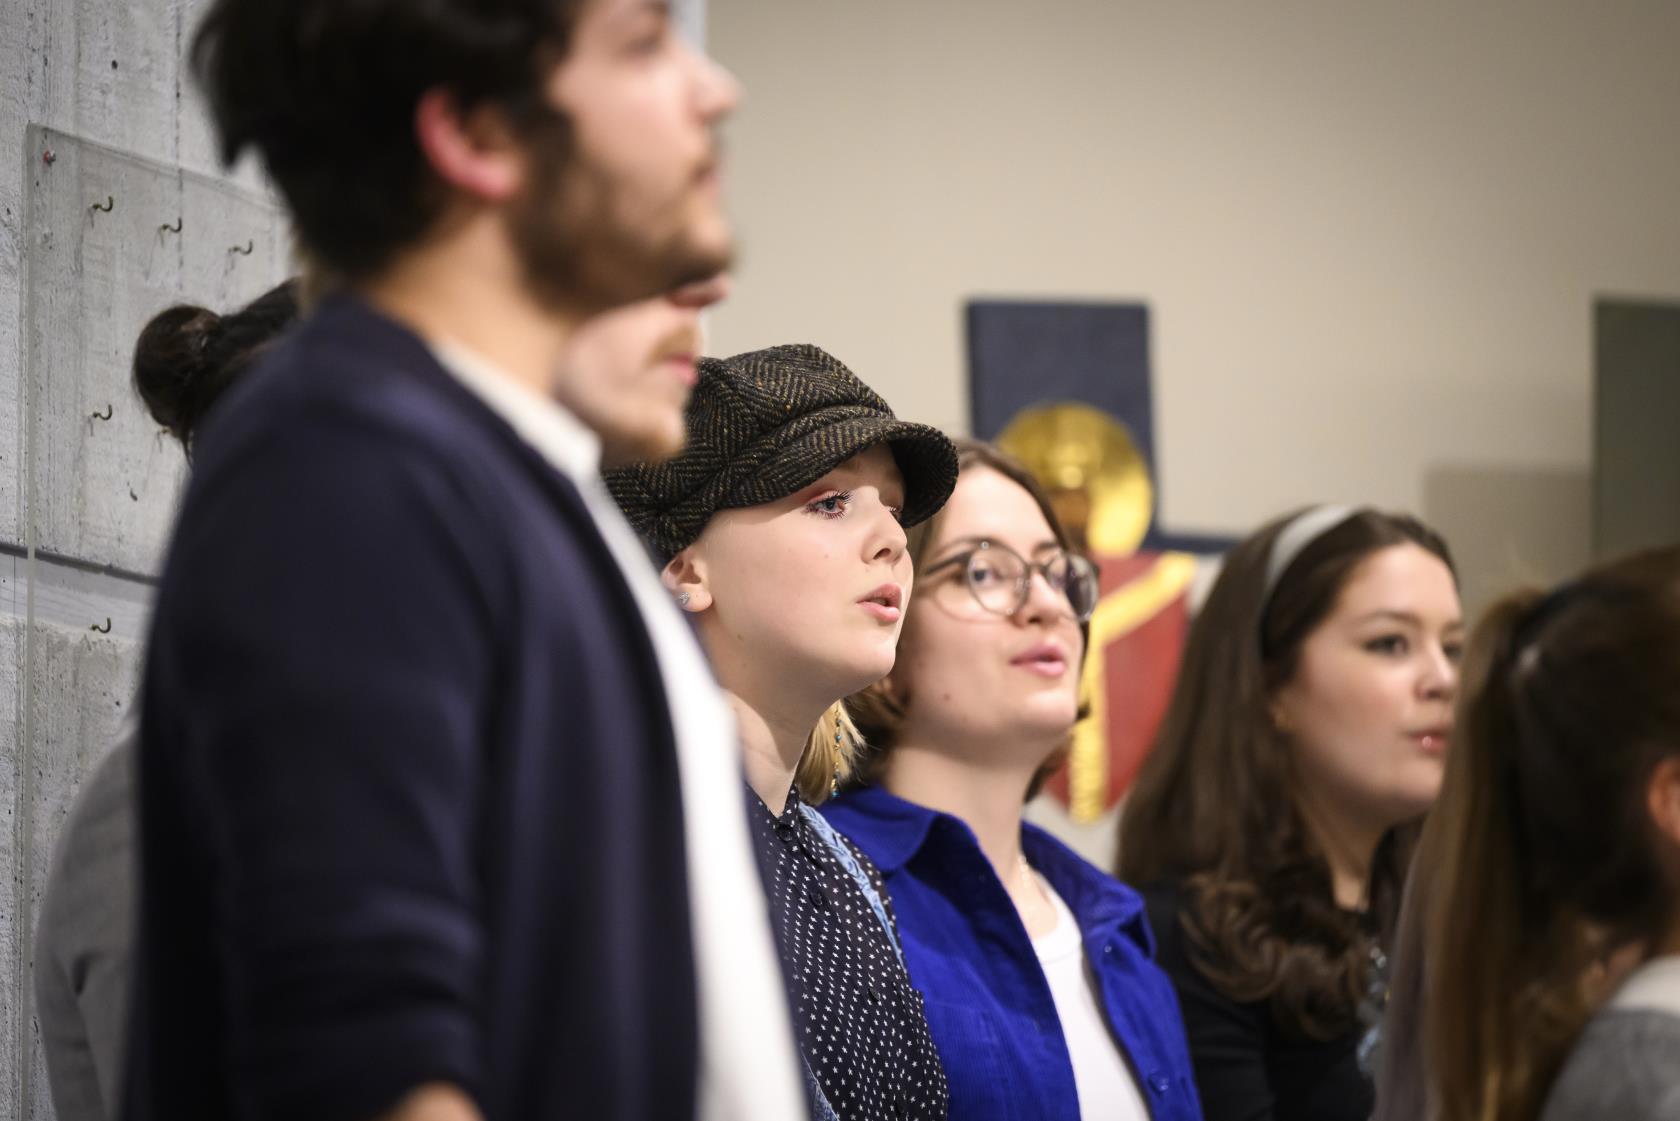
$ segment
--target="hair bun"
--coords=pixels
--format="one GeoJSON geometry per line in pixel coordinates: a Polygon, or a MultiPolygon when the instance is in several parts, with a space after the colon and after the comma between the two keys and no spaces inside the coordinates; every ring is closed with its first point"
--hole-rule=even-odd
{"type": "Polygon", "coordinates": [[[226,390],[300,315],[297,281],[287,279],[247,305],[224,316],[202,307],[181,304],[159,313],[143,329],[137,342],[133,364],[134,385],[152,416],[184,444],[190,444],[199,425],[226,390]]]}
{"type": "Polygon", "coordinates": [[[211,309],[189,305],[176,305],[157,314],[145,325],[137,341],[133,361],[133,376],[136,389],[155,421],[181,438],[197,414],[195,408],[203,386],[211,352],[223,318],[211,309]]]}

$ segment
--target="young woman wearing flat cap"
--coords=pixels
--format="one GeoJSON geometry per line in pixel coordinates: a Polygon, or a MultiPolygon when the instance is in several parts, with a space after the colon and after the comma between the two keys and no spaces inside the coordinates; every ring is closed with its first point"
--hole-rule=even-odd
{"type": "Polygon", "coordinates": [[[699,381],[687,408],[688,447],[672,461],[607,473],[613,495],[665,564],[662,578],[695,622],[739,722],[754,831],[817,1117],[854,1121],[946,1117],[946,1078],[927,1027],[921,995],[911,986],[891,909],[875,866],[813,810],[850,771],[856,736],[839,701],[890,672],[913,578],[904,529],[935,513],[953,489],[957,472],[955,447],[935,429],[897,420],[886,403],[834,358],[814,346],[790,345],[699,363],[699,381]]]}

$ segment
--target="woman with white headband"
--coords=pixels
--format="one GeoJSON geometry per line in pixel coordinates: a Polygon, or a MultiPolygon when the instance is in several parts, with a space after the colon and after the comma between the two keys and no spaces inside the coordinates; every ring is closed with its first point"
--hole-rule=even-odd
{"type": "Polygon", "coordinates": [[[1450,554],[1439,536],[1412,518],[1344,507],[1316,507],[1270,523],[1233,549],[1191,630],[1179,679],[1156,748],[1141,772],[1122,819],[1119,869],[1123,880],[1143,887],[1163,966],[1178,990],[1207,1121],[1364,1121],[1373,1111],[1372,1067],[1387,988],[1387,952],[1418,824],[1440,790],[1462,642],[1460,603],[1450,554]]]}

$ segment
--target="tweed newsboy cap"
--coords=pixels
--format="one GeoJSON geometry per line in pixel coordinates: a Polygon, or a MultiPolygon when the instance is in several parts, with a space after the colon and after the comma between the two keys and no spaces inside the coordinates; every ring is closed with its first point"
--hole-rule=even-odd
{"type": "Polygon", "coordinates": [[[812,344],[788,344],[720,359],[700,358],[697,383],[686,410],[687,446],[673,459],[607,471],[606,483],[633,527],[667,560],[695,541],[714,514],[721,510],[758,505],[787,497],[869,447],[889,443],[904,481],[905,497],[900,520],[908,527],[928,518],[943,505],[955,485],[958,468],[954,444],[934,427],[897,420],[887,403],[835,358],[812,344]]]}

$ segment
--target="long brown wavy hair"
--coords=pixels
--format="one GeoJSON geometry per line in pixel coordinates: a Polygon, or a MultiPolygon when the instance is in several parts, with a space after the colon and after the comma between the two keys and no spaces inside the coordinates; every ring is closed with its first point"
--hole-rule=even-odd
{"type": "MultiPolygon", "coordinates": [[[[1453,567],[1447,545],[1436,533],[1411,517],[1360,509],[1310,542],[1287,566],[1268,597],[1265,578],[1276,539],[1300,511],[1265,525],[1230,552],[1190,631],[1178,680],[1155,746],[1140,772],[1121,817],[1118,869],[1122,880],[1143,885],[1177,880],[1186,894],[1181,919],[1192,962],[1218,989],[1237,1002],[1266,1001],[1281,1027],[1325,1040],[1352,1029],[1369,980],[1371,930],[1335,903],[1329,864],[1310,834],[1294,797],[1293,752],[1271,717],[1271,699],[1293,676],[1304,641],[1330,615],[1348,578],[1365,558],[1387,547],[1413,543],[1453,567]]],[[[1379,939],[1391,932],[1418,824],[1412,821],[1385,833],[1374,858],[1367,896],[1379,939]]]]}
{"type": "Polygon", "coordinates": [[[1680,549],[1667,548],[1606,565],[1544,597],[1531,590],[1510,596],[1489,611],[1471,638],[1443,791],[1419,849],[1419,875],[1429,876],[1428,890],[1414,892],[1422,934],[1423,1057],[1438,1121],[1533,1121],[1571,1046],[1603,994],[1604,964],[1612,952],[1649,945],[1673,923],[1680,902],[1659,858],[1645,795],[1654,767],[1680,749],[1680,549]]]}

